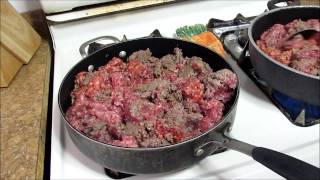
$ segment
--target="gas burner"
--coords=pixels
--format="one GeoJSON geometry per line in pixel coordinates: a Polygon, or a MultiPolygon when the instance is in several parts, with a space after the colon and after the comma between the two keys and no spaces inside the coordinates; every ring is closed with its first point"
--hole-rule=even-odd
{"type": "Polygon", "coordinates": [[[213,18],[210,19],[208,24],[207,27],[214,32],[214,34],[220,38],[226,33],[237,31],[243,29],[247,29],[250,25],[250,21],[254,19],[256,17],[245,17],[241,14],[237,14],[237,16],[232,20],[226,21],[213,18]]]}
{"type": "Polygon", "coordinates": [[[250,56],[248,50],[248,27],[250,26],[250,22],[255,18],[253,17],[247,17],[247,18],[240,14],[238,14],[233,20],[225,21],[217,19],[210,19],[208,25],[209,30],[211,30],[214,34],[218,36],[224,45],[225,49],[229,52],[233,59],[235,59],[241,68],[255,83],[267,96],[281,111],[293,124],[300,126],[309,126],[319,124],[320,120],[320,106],[311,105],[296,99],[292,98],[272,89],[262,80],[259,77],[256,73],[250,61],[250,56]]]}
{"type": "Polygon", "coordinates": [[[255,16],[249,17],[245,17],[241,14],[237,14],[237,16],[232,20],[225,21],[213,18],[210,19],[209,22],[207,26],[209,30],[213,32],[216,36],[220,38],[226,49],[234,59],[238,60],[238,62],[245,58],[240,56],[246,55],[242,53],[245,48],[246,48],[248,40],[248,33],[247,31],[251,21],[255,18],[255,16]]]}

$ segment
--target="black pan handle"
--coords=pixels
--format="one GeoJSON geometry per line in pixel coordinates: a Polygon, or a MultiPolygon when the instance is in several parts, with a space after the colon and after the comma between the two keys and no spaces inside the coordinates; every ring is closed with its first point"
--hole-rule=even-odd
{"type": "Polygon", "coordinates": [[[275,172],[288,179],[297,180],[312,180],[319,179],[320,177],[320,169],[314,166],[304,162],[300,160],[282,153],[265,148],[261,147],[257,147],[253,149],[252,154],[253,159],[254,159],[275,172]]]}
{"type": "Polygon", "coordinates": [[[269,0],[267,4],[268,9],[270,10],[278,8],[281,8],[275,4],[277,4],[283,2],[284,2],[289,6],[291,6],[300,5],[300,1],[298,0],[269,0]]]}
{"type": "Polygon", "coordinates": [[[279,152],[265,148],[261,147],[257,147],[231,138],[227,138],[226,142],[224,144],[225,147],[244,153],[250,156],[254,159],[270,169],[280,175],[287,179],[294,180],[312,180],[319,179],[320,175],[320,169],[303,161],[279,152]]]}
{"type": "Polygon", "coordinates": [[[227,124],[224,129],[224,132],[213,131],[212,134],[213,140],[207,142],[197,147],[194,152],[194,156],[199,157],[212,153],[213,152],[204,152],[210,149],[215,151],[224,147],[240,152],[252,157],[255,160],[273,171],[278,174],[287,179],[294,180],[315,180],[320,178],[320,169],[303,161],[279,152],[265,148],[261,147],[257,147],[247,143],[228,137],[228,133],[230,130],[231,125],[227,124]]]}

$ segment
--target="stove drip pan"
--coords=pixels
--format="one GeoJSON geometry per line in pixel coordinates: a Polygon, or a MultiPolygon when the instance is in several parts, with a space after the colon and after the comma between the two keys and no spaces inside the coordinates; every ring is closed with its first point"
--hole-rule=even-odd
{"type": "Polygon", "coordinates": [[[313,105],[309,104],[307,104],[304,102],[290,97],[286,95],[274,90],[271,95],[277,102],[281,107],[285,109],[288,114],[287,116],[291,117],[294,120],[293,123],[303,126],[308,126],[313,125],[319,123],[320,117],[320,106],[313,105]]]}

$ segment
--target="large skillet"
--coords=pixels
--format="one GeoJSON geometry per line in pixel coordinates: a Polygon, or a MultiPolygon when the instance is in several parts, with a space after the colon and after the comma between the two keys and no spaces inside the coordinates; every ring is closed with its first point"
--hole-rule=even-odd
{"type": "Polygon", "coordinates": [[[186,168],[198,162],[210,154],[224,147],[236,150],[251,156],[255,159],[274,171],[283,176],[290,179],[311,179],[316,176],[320,175],[319,169],[311,165],[284,154],[267,149],[250,145],[227,137],[228,133],[231,129],[235,116],[237,103],[239,92],[239,85],[238,85],[234,96],[230,102],[226,105],[226,110],[222,121],[217,126],[198,136],[188,140],[172,145],[154,148],[131,148],[119,147],[102,143],[89,138],[71,126],[67,120],[65,112],[71,104],[71,99],[70,94],[74,87],[74,83],[75,75],[82,71],[86,71],[91,64],[97,69],[100,66],[106,64],[113,56],[119,56],[120,51],[125,51],[127,55],[139,50],[149,48],[155,57],[160,57],[173,52],[174,47],[181,48],[185,56],[197,56],[202,58],[206,62],[215,70],[227,68],[232,70],[231,66],[222,58],[214,52],[202,46],[181,40],[164,38],[142,38],[118,43],[100,50],[86,57],[74,66],[68,73],[63,80],[59,90],[58,99],[59,107],[68,132],[73,142],[79,149],[82,152],[96,162],[107,168],[117,171],[133,174],[144,174],[159,173],[175,171],[186,168]]]}
{"type": "MultiPolygon", "coordinates": [[[[320,18],[320,6],[289,6],[276,9],[266,12],[254,19],[248,31],[249,39],[249,45],[250,59],[258,76],[272,88],[277,90],[291,97],[304,101],[304,102],[320,106],[320,77],[307,74],[282,64],[273,59],[266,54],[257,46],[256,41],[260,38],[261,34],[273,25],[277,23],[286,24],[296,19],[300,19],[305,20],[313,18],[320,18]]],[[[268,3],[269,8],[272,3],[268,3]]]]}

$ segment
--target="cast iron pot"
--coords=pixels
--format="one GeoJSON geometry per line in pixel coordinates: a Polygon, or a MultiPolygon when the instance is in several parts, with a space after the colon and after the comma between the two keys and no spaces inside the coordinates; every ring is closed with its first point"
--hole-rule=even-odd
{"type": "Polygon", "coordinates": [[[225,147],[242,152],[252,157],[274,171],[283,176],[290,179],[311,178],[320,175],[319,169],[311,165],[294,158],[278,152],[263,148],[254,146],[229,138],[228,133],[231,129],[235,116],[237,103],[239,92],[239,83],[232,99],[226,106],[226,110],[223,119],[217,126],[198,136],[188,140],[172,145],[154,148],[131,148],[119,147],[99,142],[89,138],[70,125],[66,118],[65,112],[71,104],[71,99],[70,94],[74,87],[74,83],[75,75],[82,71],[86,71],[91,64],[97,69],[100,66],[106,64],[113,56],[119,56],[120,51],[125,51],[127,55],[139,50],[149,48],[155,57],[161,57],[172,52],[175,47],[181,48],[185,56],[196,56],[200,57],[212,67],[215,71],[220,69],[227,68],[233,71],[230,65],[222,58],[214,52],[202,46],[193,43],[175,39],[161,38],[142,38],[118,43],[102,49],[86,57],[73,67],[68,73],[63,80],[59,90],[58,99],[59,107],[68,132],[73,142],[79,149],[83,153],[96,162],[107,168],[121,172],[133,174],[150,174],[177,171],[193,165],[203,159],[210,154],[220,149],[225,147]]]}
{"type": "Polygon", "coordinates": [[[277,90],[282,93],[294,98],[304,101],[304,102],[316,105],[320,105],[320,77],[311,75],[297,70],[282,64],[273,59],[266,54],[257,46],[256,41],[260,38],[261,34],[271,27],[273,25],[277,23],[286,24],[296,19],[308,20],[308,19],[320,17],[320,6],[289,6],[271,10],[255,18],[251,24],[248,31],[249,39],[249,49],[251,62],[260,78],[272,88],[277,90]]]}

